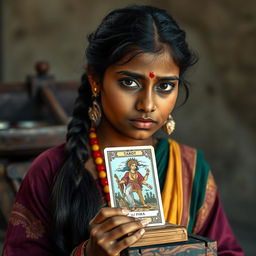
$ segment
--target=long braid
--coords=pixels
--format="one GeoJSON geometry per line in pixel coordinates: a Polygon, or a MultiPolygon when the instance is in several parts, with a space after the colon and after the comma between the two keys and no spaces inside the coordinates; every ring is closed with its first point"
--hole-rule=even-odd
{"type": "Polygon", "coordinates": [[[101,198],[95,182],[93,178],[88,171],[84,167],[84,163],[89,159],[89,153],[87,148],[88,142],[88,134],[90,121],[88,117],[88,109],[91,104],[91,92],[88,80],[86,75],[83,75],[82,80],[82,84],[79,89],[79,94],[75,104],[72,121],[70,123],[68,127],[66,150],[67,157],[65,162],[56,179],[52,193],[52,201],[54,232],[54,239],[58,252],[61,251],[63,255],[68,255],[72,249],[84,240],[88,238],[89,232],[88,227],[89,222],[95,215],[101,205],[101,198]]]}

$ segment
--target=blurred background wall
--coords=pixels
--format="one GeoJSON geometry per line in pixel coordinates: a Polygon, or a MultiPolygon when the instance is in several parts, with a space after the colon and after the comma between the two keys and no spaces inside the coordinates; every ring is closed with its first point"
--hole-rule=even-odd
{"type": "MultiPolygon", "coordinates": [[[[136,4],[151,4],[167,9],[187,32],[188,40],[192,48],[200,57],[199,63],[188,73],[188,78],[191,82],[191,93],[189,101],[183,106],[176,109],[173,115],[176,121],[176,129],[174,137],[179,141],[203,150],[216,178],[225,208],[236,235],[248,255],[253,255],[252,240],[255,236],[256,224],[255,220],[256,212],[256,99],[256,63],[255,59],[256,31],[256,0],[198,0],[194,1],[184,0],[161,0],[141,1],[137,0],[136,4]]],[[[84,0],[47,0],[43,1],[25,0],[20,1],[10,0],[0,0],[0,82],[23,81],[26,75],[34,72],[33,67],[35,62],[42,59],[49,61],[52,73],[56,76],[57,80],[68,81],[79,81],[84,65],[84,50],[86,46],[86,35],[95,29],[104,15],[114,8],[121,7],[135,3],[135,1],[125,0],[88,1],[84,0]]]]}

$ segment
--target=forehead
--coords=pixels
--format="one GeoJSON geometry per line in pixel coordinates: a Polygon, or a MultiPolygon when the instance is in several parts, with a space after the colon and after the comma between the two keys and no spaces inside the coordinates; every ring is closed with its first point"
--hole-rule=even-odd
{"type": "Polygon", "coordinates": [[[134,53],[131,53],[126,56],[117,63],[108,68],[107,71],[114,71],[118,72],[120,70],[127,70],[134,71],[148,75],[150,72],[154,72],[157,76],[179,75],[179,68],[172,57],[170,51],[166,50],[156,53],[139,53],[137,56],[136,54],[133,58],[134,53]]]}

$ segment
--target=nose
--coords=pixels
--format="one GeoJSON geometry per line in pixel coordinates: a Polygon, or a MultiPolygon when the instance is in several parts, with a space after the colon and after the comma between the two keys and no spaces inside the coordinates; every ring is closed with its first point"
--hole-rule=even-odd
{"type": "Polygon", "coordinates": [[[143,90],[138,96],[138,98],[136,104],[136,110],[140,111],[141,112],[147,112],[145,113],[154,112],[156,110],[156,106],[154,98],[154,96],[151,90],[143,90]]]}

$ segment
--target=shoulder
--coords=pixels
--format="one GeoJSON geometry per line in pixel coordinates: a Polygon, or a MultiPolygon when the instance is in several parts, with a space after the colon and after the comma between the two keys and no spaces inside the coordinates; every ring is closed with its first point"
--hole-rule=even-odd
{"type": "Polygon", "coordinates": [[[173,147],[179,148],[175,150],[180,151],[180,161],[182,172],[182,177],[184,182],[186,179],[186,183],[190,183],[191,188],[194,194],[201,198],[199,200],[203,200],[204,195],[207,188],[215,188],[212,190],[216,191],[216,185],[210,167],[205,159],[204,154],[201,150],[198,150],[194,148],[177,142],[173,140],[169,140],[170,148],[174,143],[173,147]]]}
{"type": "Polygon", "coordinates": [[[183,165],[186,165],[191,167],[189,168],[193,168],[206,167],[208,170],[209,168],[207,161],[205,159],[204,152],[195,148],[176,141],[172,139],[168,139],[169,145],[169,146],[174,148],[174,150],[179,151],[180,157],[183,165]]]}
{"type": "Polygon", "coordinates": [[[61,144],[61,145],[51,148],[43,152],[39,155],[37,156],[33,162],[31,167],[33,167],[35,165],[46,164],[52,167],[56,167],[57,166],[64,160],[65,154],[65,144],[61,144]]]}
{"type": "Polygon", "coordinates": [[[55,175],[59,169],[62,165],[64,160],[64,144],[56,147],[49,149],[42,153],[34,160],[29,169],[22,182],[18,192],[16,196],[16,203],[21,204],[24,208],[28,209],[33,212],[35,216],[41,216],[46,223],[48,218],[46,213],[48,208],[48,202],[51,193],[55,175]]]}
{"type": "Polygon", "coordinates": [[[138,171],[135,172],[139,175],[137,176],[143,177],[141,173],[138,171]]]}
{"type": "Polygon", "coordinates": [[[30,167],[25,177],[25,180],[28,180],[33,183],[37,181],[40,182],[44,180],[45,183],[50,186],[55,175],[64,162],[65,156],[65,144],[63,144],[49,149],[45,151],[35,158],[30,167]]]}
{"type": "Polygon", "coordinates": [[[177,141],[173,139],[163,138],[158,138],[158,149],[160,149],[165,152],[170,148],[176,152],[174,153],[178,152],[180,153],[182,158],[189,160],[190,160],[190,158],[195,156],[196,155],[198,150],[195,148],[184,144],[177,141]]]}
{"type": "Polygon", "coordinates": [[[50,226],[50,204],[49,200],[51,195],[53,181],[56,173],[61,166],[64,160],[64,150],[65,144],[49,149],[39,155],[33,162],[24,178],[18,191],[11,215],[9,220],[10,224],[8,230],[8,238],[14,244],[29,243],[42,243],[42,248],[48,248],[48,233],[50,226]],[[19,240],[16,239],[15,232],[19,232],[19,240]]]}

